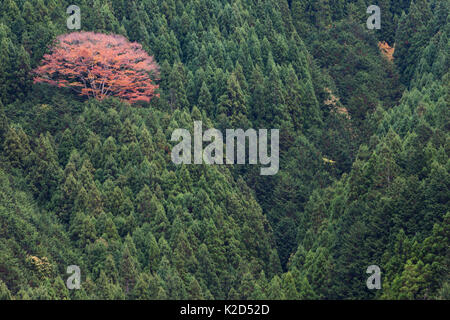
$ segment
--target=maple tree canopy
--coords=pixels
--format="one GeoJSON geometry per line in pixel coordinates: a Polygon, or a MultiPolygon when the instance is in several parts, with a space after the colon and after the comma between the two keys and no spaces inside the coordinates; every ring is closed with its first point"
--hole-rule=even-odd
{"type": "Polygon", "coordinates": [[[46,83],[60,87],[70,87],[81,94],[101,100],[108,96],[116,96],[131,103],[142,101],[148,102],[155,96],[159,96],[154,92],[159,86],[153,82],[159,78],[159,68],[153,57],[148,55],[138,43],[130,42],[123,36],[113,34],[109,35],[91,32],[75,32],[58,36],[50,54],[44,55],[42,64],[34,70],[35,76],[34,83],[46,83]]]}

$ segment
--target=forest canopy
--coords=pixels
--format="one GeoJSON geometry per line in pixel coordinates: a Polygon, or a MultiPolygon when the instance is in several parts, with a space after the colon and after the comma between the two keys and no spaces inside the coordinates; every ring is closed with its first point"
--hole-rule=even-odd
{"type": "Polygon", "coordinates": [[[108,0],[76,0],[81,16],[81,30],[67,28],[69,0],[0,0],[0,299],[274,299],[449,299],[450,184],[449,43],[449,2],[437,0],[375,0],[381,11],[381,29],[367,29],[369,0],[108,0]],[[257,165],[175,165],[171,160],[171,133],[180,128],[192,131],[194,121],[201,121],[206,128],[279,129],[279,171],[273,176],[261,176],[257,165]],[[367,288],[367,267],[374,265],[381,269],[381,290],[367,288]],[[70,290],[66,285],[68,265],[81,268],[81,288],[70,290]]]}

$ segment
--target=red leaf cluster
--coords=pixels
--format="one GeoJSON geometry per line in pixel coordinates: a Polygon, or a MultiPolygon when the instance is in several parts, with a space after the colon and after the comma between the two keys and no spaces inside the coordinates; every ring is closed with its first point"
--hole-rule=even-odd
{"type": "Polygon", "coordinates": [[[124,37],[120,35],[109,35],[91,32],[75,32],[62,35],[57,38],[50,54],[44,55],[42,64],[34,70],[35,75],[34,82],[42,82],[61,87],[70,87],[82,95],[89,96],[101,100],[110,95],[119,97],[132,103],[139,101],[149,102],[154,96],[159,96],[154,92],[159,86],[153,82],[159,78],[159,68],[153,57],[148,55],[137,42],[131,43],[124,37]]]}

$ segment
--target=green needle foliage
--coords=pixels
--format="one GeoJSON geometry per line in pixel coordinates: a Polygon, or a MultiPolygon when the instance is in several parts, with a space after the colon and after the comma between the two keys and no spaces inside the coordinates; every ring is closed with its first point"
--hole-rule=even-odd
{"type": "Polygon", "coordinates": [[[449,299],[450,184],[449,43],[449,1],[429,0],[380,0],[382,30],[366,30],[367,10],[372,1],[316,0],[173,0],[111,1],[79,0],[82,31],[120,34],[139,43],[160,64],[159,98],[131,105],[114,97],[101,101],[78,96],[67,89],[32,83],[33,73],[57,35],[71,32],[66,26],[68,1],[40,0],[0,0],[0,299],[449,299]],[[179,127],[192,131],[194,121],[202,121],[204,128],[280,129],[280,171],[275,176],[261,176],[256,165],[174,165],[171,160],[171,133],[179,127]],[[372,264],[381,267],[382,290],[368,290],[366,268],[372,264]],[[81,267],[81,290],[68,290],[66,269],[70,264],[81,267]],[[379,50],[380,42],[394,49],[392,57],[379,50]]]}

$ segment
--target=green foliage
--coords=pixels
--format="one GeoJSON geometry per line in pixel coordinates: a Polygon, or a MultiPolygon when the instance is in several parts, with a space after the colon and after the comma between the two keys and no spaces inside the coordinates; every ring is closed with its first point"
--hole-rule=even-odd
{"type": "Polygon", "coordinates": [[[160,98],[133,106],[113,98],[99,101],[76,97],[64,90],[31,83],[30,70],[36,67],[56,35],[65,33],[68,1],[0,0],[0,235],[0,299],[449,299],[449,147],[448,2],[433,0],[381,0],[382,29],[369,31],[365,26],[369,1],[317,0],[217,1],[80,1],[83,30],[121,34],[141,44],[161,64],[160,98]],[[192,130],[194,120],[200,120],[209,128],[280,128],[280,172],[274,176],[260,176],[257,166],[174,165],[171,161],[171,134],[176,127],[192,130]],[[369,291],[366,286],[366,267],[375,264],[382,268],[382,291],[369,291]],[[66,267],[73,264],[82,268],[81,290],[66,290],[66,267]],[[395,46],[394,61],[389,61],[378,49],[379,40],[395,46]]]}

